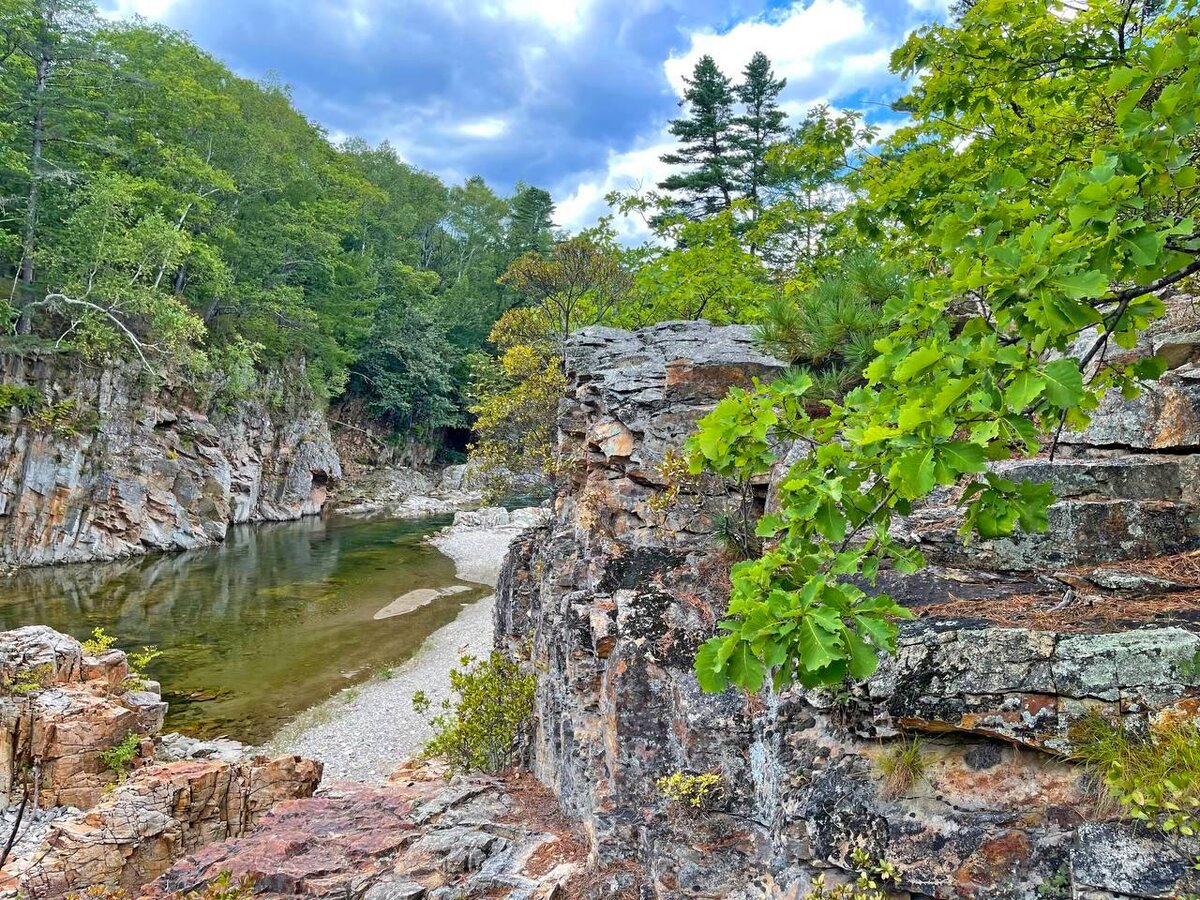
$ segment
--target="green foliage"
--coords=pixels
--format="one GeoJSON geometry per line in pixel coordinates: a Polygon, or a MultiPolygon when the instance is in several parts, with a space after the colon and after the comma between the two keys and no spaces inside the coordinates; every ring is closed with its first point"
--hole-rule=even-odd
{"type": "Polygon", "coordinates": [[[860,251],[843,258],[841,273],[824,278],[795,297],[778,296],[767,303],[756,329],[757,338],[769,352],[782,359],[801,365],[815,380],[811,395],[815,400],[838,399],[850,387],[862,380],[862,372],[875,355],[874,343],[884,332],[883,308],[902,294],[904,283],[896,266],[881,261],[877,253],[860,251]]]}
{"type": "Polygon", "coordinates": [[[576,237],[556,243],[547,256],[532,251],[515,260],[501,277],[500,282],[511,286],[532,307],[539,312],[549,327],[549,336],[561,344],[577,328],[607,321],[631,290],[630,278],[616,254],[586,237],[576,237]]]}
{"type": "Polygon", "coordinates": [[[116,641],[116,638],[106,633],[105,629],[101,627],[97,627],[93,629],[91,638],[82,642],[82,648],[85,655],[90,656],[98,656],[103,654],[112,649],[116,641]]]}
{"type": "MultiPolygon", "coordinates": [[[[439,712],[429,719],[435,735],[425,746],[424,755],[443,758],[455,771],[467,772],[479,770],[491,773],[499,772],[511,763],[515,740],[532,713],[536,678],[532,675],[523,673],[518,665],[494,651],[485,661],[466,656],[460,659],[460,667],[450,670],[450,682],[454,698],[442,701],[439,712]]],[[[413,698],[414,709],[421,714],[428,714],[434,706],[424,692],[418,691],[413,698]]]]}
{"type": "Polygon", "coordinates": [[[851,851],[850,861],[856,872],[854,880],[847,883],[828,885],[826,876],[823,872],[813,880],[812,885],[804,895],[804,900],[883,900],[888,894],[887,884],[899,885],[899,872],[895,865],[885,860],[876,860],[859,845],[851,851]]]}
{"type": "Polygon", "coordinates": [[[52,682],[54,674],[53,663],[44,663],[30,668],[18,670],[14,672],[0,683],[0,692],[14,696],[25,696],[48,687],[52,682]]]}
{"type": "Polygon", "coordinates": [[[1072,728],[1070,735],[1073,758],[1090,768],[1131,818],[1149,823],[1168,833],[1177,833],[1190,837],[1200,833],[1200,730],[1194,721],[1170,720],[1142,735],[1129,733],[1120,721],[1111,722],[1093,710],[1072,728]]]}
{"type": "Polygon", "coordinates": [[[338,148],[296,109],[285,85],[241,79],[178,32],[142,21],[110,22],[87,0],[4,0],[0,82],[0,318],[23,336],[95,359],[125,359],[156,373],[171,367],[193,379],[202,398],[223,410],[252,393],[257,368],[291,368],[298,357],[318,398],[347,394],[383,427],[424,437],[465,423],[466,353],[480,350],[494,321],[518,298],[496,279],[526,251],[549,249],[552,203],[546,191],[521,184],[512,198],[500,196],[477,177],[453,188],[403,162],[391,147],[352,140],[338,148]]]}
{"type": "Polygon", "coordinates": [[[1037,896],[1043,900],[1068,900],[1071,896],[1072,879],[1068,865],[1064,863],[1053,875],[1038,885],[1036,889],[1037,896]]]}
{"type": "Polygon", "coordinates": [[[542,310],[521,308],[508,311],[500,318],[490,335],[497,348],[499,359],[481,354],[472,358],[471,412],[475,415],[476,440],[469,452],[488,493],[497,497],[509,492],[527,478],[552,479],[558,468],[555,439],[557,406],[567,384],[553,326],[542,310]]]}
{"type": "Polygon", "coordinates": [[[705,421],[689,446],[693,470],[765,472],[786,440],[800,440],[812,447],[781,480],[780,511],[758,523],[769,547],[761,559],[735,566],[729,613],[696,658],[697,677],[708,691],[734,684],[756,691],[771,671],[776,684],[829,684],[873,674],[879,654],[894,649],[897,618],[908,614],[885,594],[867,595],[881,567],[911,572],[924,562],[918,552],[894,542],[888,524],[938,487],[965,483],[963,536],[995,537],[1045,528],[1049,487],[1004,479],[986,470],[988,462],[1036,454],[1060,428],[1083,428],[1105,391],[1136,395],[1140,380],[1162,373],[1160,360],[1105,360],[1111,341],[1126,349],[1164,308],[1155,293],[1200,271],[1200,232],[1190,214],[1197,201],[1197,117],[1200,113],[1200,18],[1192,1],[1170,3],[1165,14],[1134,31],[1122,25],[1124,4],[1099,0],[1068,16],[1054,0],[981,0],[955,25],[932,25],[915,33],[893,58],[899,72],[917,78],[903,104],[914,117],[855,178],[862,195],[853,218],[906,272],[921,273],[885,311],[890,331],[878,340],[863,383],[814,417],[807,406],[812,379],[797,378],[731,394],[705,421]],[[1067,355],[1083,334],[1079,359],[1067,355]]]}
{"type": "Polygon", "coordinates": [[[680,143],[678,150],[661,156],[662,162],[688,168],[670,175],[658,186],[663,190],[675,194],[671,212],[691,218],[699,218],[729,209],[735,196],[738,164],[735,152],[737,136],[734,126],[735,91],[730,79],[721,72],[713,58],[706,54],[698,60],[690,78],[684,78],[685,88],[681,106],[686,106],[687,114],[669,123],[669,131],[680,143]]]}
{"type": "Polygon", "coordinates": [[[111,771],[117,774],[123,779],[133,761],[138,756],[142,737],[131,730],[120,743],[99,754],[101,762],[111,771]]]}
{"type": "Polygon", "coordinates": [[[676,771],[655,780],[656,787],[665,798],[678,805],[697,810],[705,808],[721,798],[724,790],[722,775],[712,772],[696,774],[685,773],[676,771]]]}
{"type": "Polygon", "coordinates": [[[147,645],[142,647],[140,651],[133,651],[128,654],[128,658],[130,665],[130,670],[121,687],[126,691],[136,691],[145,690],[148,684],[145,674],[145,669],[156,659],[162,656],[162,652],[152,645],[147,645]]]}
{"type": "Polygon", "coordinates": [[[25,385],[2,384],[0,388],[0,414],[7,414],[13,410],[26,414],[38,411],[46,402],[44,395],[36,387],[25,385]]]}
{"type": "Polygon", "coordinates": [[[876,759],[876,766],[881,776],[881,791],[884,796],[890,799],[901,797],[925,777],[928,767],[928,761],[920,740],[914,737],[910,740],[905,740],[883,751],[876,759]]]}

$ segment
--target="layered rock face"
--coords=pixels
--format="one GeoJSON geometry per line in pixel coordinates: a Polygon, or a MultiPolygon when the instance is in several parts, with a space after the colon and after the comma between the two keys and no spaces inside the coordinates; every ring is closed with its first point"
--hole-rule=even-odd
{"type": "Polygon", "coordinates": [[[573,826],[554,811],[552,799],[531,779],[452,778],[439,766],[422,762],[400,767],[382,787],[345,783],[330,785],[319,797],[278,804],[253,833],[240,840],[213,845],[175,866],[145,892],[146,898],[167,898],[202,888],[223,872],[254,879],[256,897],[353,897],[368,900],[464,900],[468,898],[506,898],[510,900],[547,900],[567,896],[566,887],[585,867],[586,851],[573,826]]]}
{"type": "Polygon", "coordinates": [[[16,405],[5,410],[0,436],[0,562],[10,565],[35,565],[120,558],[153,550],[191,549],[221,541],[231,523],[288,520],[319,513],[342,470],[323,414],[316,408],[300,374],[280,375],[260,386],[255,399],[238,401],[226,409],[206,409],[183,384],[148,385],[139,369],[95,368],[72,356],[9,356],[0,359],[5,386],[34,388],[44,400],[43,413],[23,415],[16,405]]]}
{"type": "Polygon", "coordinates": [[[9,806],[5,823],[19,836],[0,875],[0,889],[17,889],[24,897],[57,898],[95,886],[136,888],[157,877],[178,859],[211,843],[244,834],[277,802],[311,796],[320,782],[321,764],[292,755],[271,759],[224,753],[216,758],[155,763],[155,742],[166,710],[157,685],[132,674],[125,654],[116,649],[89,656],[77,641],[42,625],[0,633],[0,679],[5,687],[0,702],[0,805],[9,806]]]}
{"type": "MultiPolygon", "coordinates": [[[[664,460],[730,386],[778,372],[782,366],[755,351],[744,329],[675,323],[631,333],[588,328],[567,347],[568,395],[560,408],[560,447],[576,464],[557,497],[553,521],[522,540],[507,560],[497,599],[497,644],[538,672],[537,709],[528,752],[534,772],[585,827],[596,869],[657,898],[798,896],[819,873],[850,872],[855,849],[898,866],[901,890],[933,897],[1171,897],[1194,889],[1196,847],[1124,821],[1098,801],[1096,786],[1067,757],[1073,725],[1091,711],[1123,719],[1130,728],[1195,714],[1200,702],[1196,670],[1200,584],[1189,552],[1200,542],[1189,420],[1200,420],[1200,389],[1192,389],[1190,354],[1181,351],[1161,390],[1178,394],[1172,402],[1108,400],[1088,434],[1073,436],[1070,455],[1009,465],[1012,475],[1052,481],[1058,493],[1048,534],[962,547],[957,541],[953,496],[911,517],[900,529],[926,550],[934,566],[914,577],[885,576],[883,586],[922,614],[903,626],[899,650],[868,683],[836,691],[703,695],[690,670],[695,649],[711,633],[727,601],[729,557],[721,537],[721,512],[742,501],[712,483],[665,504],[664,460]],[[673,772],[719,773],[723,791],[698,814],[666,799],[654,781],[673,772]],[[884,778],[887,756],[919,733],[925,772],[898,787],[884,778]]],[[[765,503],[771,488],[765,484],[751,502],[765,503]]]]}

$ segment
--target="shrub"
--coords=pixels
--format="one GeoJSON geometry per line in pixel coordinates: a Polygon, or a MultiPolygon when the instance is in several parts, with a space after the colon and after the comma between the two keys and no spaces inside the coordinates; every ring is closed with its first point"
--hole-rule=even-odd
{"type": "Polygon", "coordinates": [[[804,896],[804,900],[885,900],[885,883],[897,884],[899,879],[898,872],[893,864],[884,860],[876,860],[861,847],[857,847],[850,853],[850,860],[857,872],[855,880],[851,882],[827,887],[825,874],[820,874],[814,879],[811,887],[804,896]]]}
{"type": "MultiPolygon", "coordinates": [[[[491,773],[499,772],[511,763],[514,743],[518,733],[532,714],[535,683],[535,676],[524,674],[517,664],[494,651],[486,660],[478,660],[470,656],[462,656],[459,667],[449,671],[453,698],[442,701],[439,712],[429,719],[435,735],[425,746],[424,756],[442,758],[455,770],[465,772],[480,770],[491,773]]],[[[433,704],[422,690],[413,696],[414,709],[423,716],[432,710],[433,704]]]]}
{"type": "Polygon", "coordinates": [[[143,670],[155,659],[163,655],[155,646],[146,645],[139,651],[134,651],[129,653],[130,670],[122,685],[123,689],[127,691],[134,691],[145,690],[148,686],[143,670]]]}
{"type": "Polygon", "coordinates": [[[881,776],[881,792],[887,799],[895,799],[905,794],[918,782],[925,777],[928,766],[928,762],[921,743],[916,737],[888,749],[877,758],[876,764],[881,776]]]}
{"type": "Polygon", "coordinates": [[[133,760],[137,757],[141,742],[141,738],[136,732],[130,731],[120,743],[99,754],[101,760],[108,769],[118,774],[122,780],[133,760]]]}
{"type": "Polygon", "coordinates": [[[115,637],[108,635],[102,627],[97,627],[93,629],[92,638],[82,642],[82,647],[85,655],[92,656],[97,656],[106,652],[112,648],[116,641],[115,637]]]}
{"type": "Polygon", "coordinates": [[[808,371],[814,382],[810,396],[817,400],[837,398],[861,379],[862,371],[875,355],[874,343],[884,332],[884,304],[902,291],[903,281],[894,265],[881,262],[876,254],[862,252],[846,257],[840,274],[821,281],[796,296],[775,297],[765,305],[757,330],[757,339],[769,352],[808,371]]]}
{"type": "Polygon", "coordinates": [[[24,696],[49,686],[54,674],[53,663],[44,663],[31,668],[18,670],[0,684],[0,689],[5,693],[16,696],[24,696]]]}
{"type": "Polygon", "coordinates": [[[724,791],[722,776],[718,773],[711,772],[698,774],[687,774],[678,771],[656,779],[656,787],[667,799],[677,804],[694,809],[705,808],[720,798],[724,791]]]}
{"type": "Polygon", "coordinates": [[[1096,711],[1091,711],[1071,729],[1072,756],[1102,780],[1108,792],[1132,818],[1155,824],[1163,831],[1193,836],[1200,832],[1200,729],[1194,721],[1169,721],[1140,735],[1128,732],[1120,722],[1109,721],[1096,711]]]}
{"type": "Polygon", "coordinates": [[[535,310],[517,309],[506,311],[489,334],[497,349],[496,360],[484,354],[474,354],[467,360],[471,369],[470,412],[476,416],[474,427],[477,438],[469,453],[490,496],[497,497],[512,491],[526,478],[549,478],[556,473],[555,435],[557,408],[566,386],[561,354],[548,335],[550,323],[535,310]]]}

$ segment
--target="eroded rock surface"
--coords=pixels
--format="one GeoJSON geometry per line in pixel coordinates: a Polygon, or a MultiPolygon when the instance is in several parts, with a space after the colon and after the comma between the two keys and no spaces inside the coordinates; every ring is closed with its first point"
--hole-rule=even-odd
{"type": "Polygon", "coordinates": [[[243,834],[276,802],[313,795],[321,776],[321,764],[290,755],[272,759],[250,755],[230,741],[206,744],[173,735],[157,749],[164,757],[191,755],[202,757],[155,764],[155,740],[166,710],[157,685],[132,674],[125,654],[115,649],[92,656],[74,639],[41,625],[0,633],[0,676],[6,689],[0,699],[0,801],[10,806],[9,827],[17,823],[15,807],[23,797],[27,805],[14,851],[0,874],[0,888],[16,889],[24,896],[53,900],[95,885],[135,889],[158,876],[179,858],[210,843],[243,834]],[[125,743],[131,751],[120,759],[104,756],[125,743]]]}
{"type": "MultiPolygon", "coordinates": [[[[1068,456],[1007,465],[1009,476],[1051,481],[1059,491],[1049,534],[964,548],[957,543],[952,495],[903,524],[940,565],[911,578],[888,575],[888,588],[926,615],[903,626],[899,651],[868,684],[841,692],[704,696],[690,671],[696,646],[711,634],[727,599],[729,562],[713,524],[726,499],[719,484],[693,486],[670,505],[654,501],[669,484],[659,469],[728,386],[779,370],[756,352],[742,330],[671,324],[634,334],[591,328],[572,339],[567,351],[568,395],[560,408],[560,448],[578,464],[556,497],[553,520],[515,545],[501,578],[496,617],[497,644],[538,672],[536,715],[528,750],[533,771],[585,827],[596,867],[623,866],[623,888],[658,898],[795,897],[818,875],[849,871],[855,846],[900,867],[901,889],[915,895],[1034,898],[1065,891],[1088,897],[1169,897],[1194,888],[1176,846],[1097,807],[1095,787],[1065,755],[1073,722],[1090,709],[1139,725],[1170,715],[1194,716],[1197,703],[1195,616],[1157,622],[1146,594],[1173,582],[1129,562],[1196,547],[1195,463],[1187,446],[1158,438],[1124,449],[1078,442],[1068,456]],[[725,791],[699,815],[666,801],[654,780],[674,772],[719,772],[725,791]],[[900,788],[885,783],[880,760],[913,732],[922,735],[926,772],[900,788]],[[1004,616],[1032,611],[1043,625],[1013,625],[1004,616]],[[1123,853],[1120,865],[1099,862],[1123,853]]],[[[1185,579],[1172,587],[1184,598],[1197,582],[1185,579]]]]}
{"type": "Polygon", "coordinates": [[[448,778],[444,768],[418,763],[398,769],[386,786],[371,787],[346,783],[333,784],[318,797],[279,804],[263,818],[259,828],[242,839],[211,846],[175,866],[146,891],[149,897],[168,897],[172,892],[198,889],[223,872],[254,877],[259,897],[355,897],[373,900],[449,900],[453,898],[507,898],[511,900],[550,900],[563,895],[562,888],[584,868],[585,850],[581,839],[555,809],[553,798],[530,778],[502,781],[486,778],[448,778]]]}
{"type": "Polygon", "coordinates": [[[13,408],[6,410],[0,436],[0,562],[11,566],[114,559],[155,550],[191,549],[222,541],[230,523],[288,520],[319,513],[342,472],[325,418],[306,389],[302,373],[280,374],[274,384],[269,378],[254,397],[211,411],[185,384],[170,381],[148,387],[137,368],[94,368],[71,356],[8,356],[0,359],[5,384],[35,388],[47,403],[62,410],[61,421],[50,426],[13,408]]]}

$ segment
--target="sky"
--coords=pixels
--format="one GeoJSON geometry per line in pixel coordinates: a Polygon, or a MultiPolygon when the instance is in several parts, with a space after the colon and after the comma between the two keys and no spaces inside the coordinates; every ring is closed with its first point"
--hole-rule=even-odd
{"type": "MultiPolygon", "coordinates": [[[[604,196],[612,190],[650,189],[667,171],[658,157],[673,146],[665,125],[678,113],[684,78],[701,54],[708,53],[735,79],[756,49],[765,52],[789,83],[781,98],[788,113],[799,117],[816,102],[863,111],[872,120],[887,125],[887,104],[903,87],[888,70],[889,53],[914,28],[945,14],[946,0],[465,0],[102,0],[101,5],[113,16],[142,16],[181,29],[243,77],[275,77],[291,85],[296,105],[335,140],[356,135],[376,144],[387,139],[407,161],[453,182],[478,174],[504,194],[520,181],[549,189],[557,202],[556,225],[573,230],[592,224],[606,211],[604,196]]],[[[626,238],[637,238],[638,221],[617,223],[626,238]]]]}

